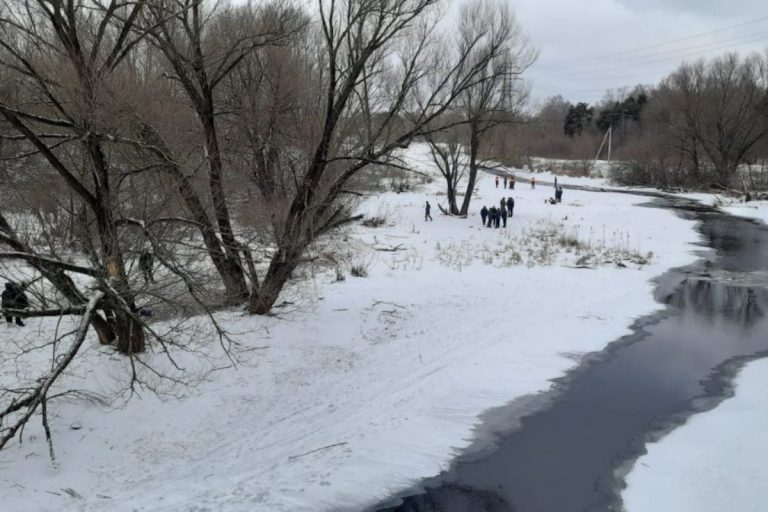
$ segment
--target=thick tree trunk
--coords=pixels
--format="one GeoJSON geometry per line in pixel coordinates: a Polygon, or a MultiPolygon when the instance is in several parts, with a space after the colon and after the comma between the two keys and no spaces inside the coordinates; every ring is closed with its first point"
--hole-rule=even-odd
{"type": "Polygon", "coordinates": [[[460,215],[464,216],[468,215],[468,211],[473,193],[475,185],[478,169],[478,158],[480,142],[479,135],[479,128],[475,122],[470,125],[470,144],[469,167],[469,175],[465,197],[460,211],[460,215]]]}
{"type": "Polygon", "coordinates": [[[280,248],[273,258],[266,274],[260,286],[251,293],[248,309],[250,313],[262,315],[269,313],[276,302],[282,289],[289,278],[298,265],[302,251],[295,249],[288,252],[280,248]]]}
{"type": "Polygon", "coordinates": [[[248,295],[245,274],[240,253],[240,245],[235,238],[226,199],[223,182],[223,166],[216,128],[213,110],[213,101],[210,91],[206,91],[206,101],[207,107],[204,112],[200,112],[201,120],[204,129],[209,162],[209,184],[211,191],[212,202],[226,260],[222,263],[223,277],[227,290],[227,303],[232,304],[241,303],[248,295]]]}
{"type": "Polygon", "coordinates": [[[459,215],[459,209],[457,203],[457,192],[451,179],[446,177],[447,183],[447,196],[449,208],[449,213],[452,215],[459,215]]]}
{"type": "Polygon", "coordinates": [[[113,215],[109,174],[109,167],[97,137],[89,134],[82,143],[89,156],[94,178],[96,203],[94,212],[101,246],[102,258],[109,284],[124,304],[118,304],[118,297],[111,297],[108,302],[113,303],[113,329],[116,336],[118,351],[125,354],[141,353],[145,350],[145,339],[143,327],[136,317],[137,310],[133,293],[128,282],[116,223],[113,215]]]}

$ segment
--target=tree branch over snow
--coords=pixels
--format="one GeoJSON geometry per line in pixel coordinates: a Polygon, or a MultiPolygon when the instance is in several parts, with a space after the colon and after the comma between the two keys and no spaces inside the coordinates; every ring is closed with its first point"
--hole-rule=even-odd
{"type": "Polygon", "coordinates": [[[0,259],[9,259],[24,260],[35,263],[41,264],[45,264],[57,267],[64,270],[91,276],[96,277],[102,276],[100,272],[90,268],[72,264],[55,259],[24,252],[0,252],[0,259]]]}
{"type": "Polygon", "coordinates": [[[23,388],[15,390],[3,390],[8,393],[18,395],[4,409],[0,410],[0,450],[22,430],[39,407],[43,410],[42,420],[46,433],[51,459],[55,460],[52,441],[47,419],[47,405],[48,393],[53,385],[74,359],[84,342],[92,318],[104,297],[104,292],[98,291],[89,300],[74,336],[72,343],[68,350],[57,359],[51,371],[37,379],[38,385],[34,388],[23,388]],[[11,423],[7,426],[3,426],[5,421],[11,418],[11,423]],[[15,416],[16,412],[24,410],[19,416],[15,416]]]}

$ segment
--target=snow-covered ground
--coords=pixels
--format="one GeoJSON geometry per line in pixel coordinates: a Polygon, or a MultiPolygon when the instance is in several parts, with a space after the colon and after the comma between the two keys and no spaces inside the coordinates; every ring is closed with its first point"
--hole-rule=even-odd
{"type": "Polygon", "coordinates": [[[648,453],[638,460],[628,478],[628,486],[623,495],[626,511],[631,512],[674,512],[683,511],[712,512],[730,511],[749,512],[765,512],[765,505],[765,485],[768,480],[768,465],[765,458],[768,453],[768,409],[765,396],[768,359],[749,363],[735,380],[735,396],[723,402],[711,411],[691,417],[685,424],[655,443],[648,445],[648,453]]]}
{"type": "Polygon", "coordinates": [[[768,201],[752,201],[747,203],[735,203],[725,206],[721,206],[722,210],[733,215],[756,219],[768,224],[768,201]]]}
{"type": "MultiPolygon", "coordinates": [[[[481,177],[468,220],[442,216],[434,204],[444,201],[440,178],[413,193],[384,193],[361,204],[363,212],[387,214],[387,225],[377,228],[355,227],[342,239],[342,263],[367,267],[368,277],[335,282],[330,272],[299,283],[288,298],[294,304],[270,318],[247,316],[233,310],[216,316],[240,345],[234,351],[245,361],[233,370],[205,326],[195,336],[198,352],[178,355],[181,364],[194,369],[201,381],[190,390],[174,387],[159,398],[147,389],[106,413],[102,407],[76,400],[61,401],[54,407],[52,423],[57,462],[51,464],[38,420],[28,427],[23,441],[0,453],[0,508],[4,511],[102,510],[225,511],[284,511],[357,510],[446,467],[456,451],[472,442],[479,414],[517,398],[549,389],[550,381],[578,363],[573,356],[595,351],[628,332],[633,320],[661,308],[652,298],[652,277],[695,260],[693,224],[663,210],[638,206],[646,199],[623,194],[597,194],[566,189],[562,205],[544,204],[553,187],[521,185],[514,191],[495,189],[492,176],[481,177]],[[512,194],[516,212],[505,230],[481,227],[478,211],[512,194]],[[432,202],[434,222],[424,222],[424,201],[432,202]]],[[[126,382],[127,362],[93,341],[62,386],[109,395],[126,382]]],[[[0,347],[11,352],[68,327],[51,320],[31,320],[27,329],[0,326],[0,347]]],[[[0,384],[16,378],[20,361],[0,358],[0,384]]],[[[423,146],[414,145],[409,155],[422,170],[431,170],[423,146]]],[[[161,365],[162,354],[147,356],[161,365]]]]}

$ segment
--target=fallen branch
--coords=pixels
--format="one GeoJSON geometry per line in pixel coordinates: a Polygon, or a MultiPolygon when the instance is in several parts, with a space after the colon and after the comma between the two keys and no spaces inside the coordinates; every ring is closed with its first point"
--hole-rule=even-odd
{"type": "Polygon", "coordinates": [[[0,312],[3,316],[28,318],[43,317],[55,317],[71,315],[82,315],[86,310],[86,306],[75,306],[75,307],[52,309],[42,310],[29,310],[2,308],[0,312]]]}
{"type": "Polygon", "coordinates": [[[288,457],[288,460],[292,460],[296,459],[324,450],[336,447],[343,446],[349,444],[346,442],[342,442],[328,445],[300,454],[288,457]]]}
{"type": "Polygon", "coordinates": [[[33,254],[22,252],[0,252],[0,259],[16,259],[23,260],[42,265],[48,265],[56,267],[62,270],[88,275],[94,277],[98,277],[101,275],[97,270],[72,264],[51,258],[44,257],[33,254]]]}
{"type": "Polygon", "coordinates": [[[392,302],[386,301],[374,301],[373,306],[374,307],[380,304],[386,304],[391,305],[398,308],[405,309],[406,309],[406,307],[392,302]]]}
{"type": "Polygon", "coordinates": [[[398,244],[398,245],[394,247],[382,248],[373,248],[377,251],[386,252],[395,252],[405,250],[405,248],[401,245],[403,244],[398,244]]]}
{"type": "Polygon", "coordinates": [[[43,423],[52,460],[54,456],[50,431],[48,427],[46,399],[48,392],[54,383],[74,359],[83,344],[92,318],[105,295],[103,291],[98,291],[90,298],[75,334],[75,338],[66,353],[57,358],[56,366],[46,375],[37,380],[39,386],[29,391],[25,391],[27,395],[20,400],[12,400],[11,404],[0,412],[0,425],[12,414],[26,407],[26,411],[13,424],[0,430],[0,451],[23,428],[38,408],[42,406],[43,412],[43,423]]]}

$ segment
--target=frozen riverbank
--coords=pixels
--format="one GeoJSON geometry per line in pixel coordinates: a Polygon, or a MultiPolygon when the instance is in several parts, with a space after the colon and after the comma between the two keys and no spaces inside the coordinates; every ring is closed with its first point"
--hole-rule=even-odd
{"type": "Polygon", "coordinates": [[[768,409],[765,405],[765,393],[768,371],[768,360],[763,359],[748,364],[737,377],[735,383],[735,395],[723,402],[713,410],[691,417],[687,423],[655,443],[648,445],[648,453],[638,460],[628,478],[628,486],[623,495],[628,512],[668,512],[690,510],[704,512],[730,510],[742,512],[763,512],[768,506],[768,496],[764,484],[768,479],[768,468],[765,463],[768,446],[768,409]]]}
{"type": "MultiPolygon", "coordinates": [[[[40,429],[34,424],[23,444],[0,454],[0,488],[4,510],[161,510],[282,511],[358,509],[445,467],[456,451],[470,443],[480,413],[519,397],[548,389],[549,382],[576,364],[575,356],[598,350],[627,332],[633,320],[661,308],[652,298],[652,277],[695,260],[692,243],[698,239],[690,223],[667,211],[639,206],[645,199],[627,195],[566,191],[563,205],[544,204],[553,188],[519,185],[514,192],[495,187],[492,177],[482,177],[469,219],[445,218],[433,207],[434,222],[424,222],[422,205],[441,201],[439,178],[422,192],[378,195],[362,205],[363,212],[386,214],[387,224],[377,229],[354,228],[345,243],[350,260],[367,267],[368,276],[334,284],[327,273],[296,286],[295,308],[271,319],[223,313],[218,317],[244,349],[255,348],[249,364],[216,372],[181,399],[158,400],[147,392],[108,414],[79,401],[58,404],[53,422],[58,464],[52,467],[40,429]],[[515,197],[515,215],[505,230],[481,227],[478,210],[509,196],[515,197]],[[590,256],[592,269],[574,268],[580,256],[590,256]]],[[[123,365],[103,350],[93,348],[65,385],[102,391],[113,387],[123,365]]],[[[55,322],[36,321],[26,330],[0,328],[0,342],[12,347],[54,332],[55,322]]],[[[424,155],[416,145],[413,156],[428,170],[424,155]]]]}

